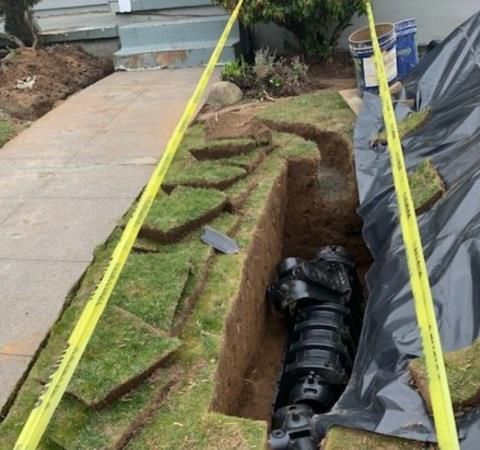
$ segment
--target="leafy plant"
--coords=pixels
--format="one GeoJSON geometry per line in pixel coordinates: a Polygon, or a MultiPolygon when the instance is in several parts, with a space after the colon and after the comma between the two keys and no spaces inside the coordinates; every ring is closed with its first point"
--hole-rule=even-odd
{"type": "Polygon", "coordinates": [[[295,57],[290,60],[277,57],[276,54],[267,49],[256,51],[254,62],[252,65],[247,64],[243,58],[234,62],[227,64],[222,73],[222,79],[226,81],[230,81],[236,84],[250,96],[277,96],[298,95],[301,89],[308,81],[308,66],[304,63],[300,57],[295,57]]]}
{"type": "Polygon", "coordinates": [[[262,80],[267,79],[272,76],[276,73],[276,67],[277,59],[275,54],[268,49],[258,50],[255,54],[255,58],[254,62],[253,71],[257,79],[262,80]]]}
{"type": "Polygon", "coordinates": [[[237,85],[242,89],[247,89],[251,83],[251,72],[250,68],[248,64],[242,56],[238,59],[234,61],[226,63],[222,71],[222,80],[231,82],[237,85]]]}
{"type": "MultiPolygon", "coordinates": [[[[365,0],[292,0],[288,1],[270,0],[246,0],[241,11],[241,19],[244,24],[251,25],[262,22],[266,23],[273,22],[286,28],[297,36],[305,52],[309,55],[318,57],[325,60],[331,57],[341,34],[350,24],[351,20],[355,14],[365,14],[365,0]]],[[[216,2],[226,8],[232,10],[235,6],[238,0],[216,0],[216,2]]]]}

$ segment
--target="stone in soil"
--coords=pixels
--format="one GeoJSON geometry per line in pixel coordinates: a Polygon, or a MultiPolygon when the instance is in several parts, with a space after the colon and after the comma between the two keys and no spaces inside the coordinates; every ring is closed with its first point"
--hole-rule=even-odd
{"type": "Polygon", "coordinates": [[[243,94],[240,88],[233,83],[225,81],[223,81],[214,84],[211,89],[207,100],[207,104],[216,108],[220,108],[232,105],[237,103],[241,101],[243,97],[243,94]]]}

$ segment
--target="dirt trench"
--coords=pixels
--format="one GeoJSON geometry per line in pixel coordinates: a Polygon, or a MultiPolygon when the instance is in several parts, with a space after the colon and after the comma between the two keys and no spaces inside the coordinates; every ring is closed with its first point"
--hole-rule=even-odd
{"type": "Polygon", "coordinates": [[[362,223],[356,212],[358,197],[350,144],[338,134],[319,131],[314,127],[269,122],[269,126],[278,131],[293,133],[316,142],[319,149],[319,158],[306,159],[302,158],[289,160],[285,172],[280,175],[270,194],[249,253],[243,279],[243,284],[227,322],[223,351],[218,368],[216,389],[212,409],[223,414],[270,422],[281,368],[281,362],[287,335],[282,316],[273,310],[265,300],[266,288],[273,278],[276,266],[283,258],[292,256],[308,259],[313,257],[317,249],[323,246],[335,244],[347,247],[354,256],[362,280],[371,263],[371,258],[361,236],[362,223]]]}

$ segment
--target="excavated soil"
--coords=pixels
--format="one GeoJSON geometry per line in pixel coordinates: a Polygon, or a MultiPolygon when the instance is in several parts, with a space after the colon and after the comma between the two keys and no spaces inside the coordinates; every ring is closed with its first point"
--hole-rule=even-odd
{"type": "Polygon", "coordinates": [[[111,63],[88,54],[78,46],[68,45],[58,45],[50,47],[37,49],[25,48],[12,53],[0,63],[0,109],[18,119],[27,120],[34,120],[40,117],[54,107],[55,103],[80,90],[111,73],[113,69],[111,63]],[[28,80],[34,80],[32,86],[28,88],[28,80]]]}
{"type": "Polygon", "coordinates": [[[307,60],[309,67],[309,71],[308,73],[310,86],[312,90],[319,89],[332,88],[338,90],[347,89],[351,89],[356,87],[355,73],[353,60],[349,51],[338,51],[331,60],[325,62],[311,61],[307,60]]]}
{"type": "Polygon", "coordinates": [[[265,290],[271,280],[276,263],[280,260],[282,252],[282,241],[287,195],[287,171],[283,170],[278,176],[274,187],[271,191],[264,210],[257,223],[257,231],[249,250],[239,290],[228,318],[225,327],[222,357],[219,362],[216,377],[216,389],[211,407],[215,411],[230,415],[239,415],[239,401],[243,397],[245,375],[252,369],[252,361],[258,353],[266,353],[271,351],[263,345],[263,339],[267,332],[268,324],[268,306],[264,299],[265,290]]]}
{"type": "Polygon", "coordinates": [[[256,352],[244,378],[243,382],[242,391],[239,401],[236,415],[243,417],[247,417],[256,420],[269,420],[272,415],[272,405],[276,394],[277,384],[277,379],[279,379],[281,368],[281,363],[287,338],[287,334],[285,324],[282,316],[278,313],[269,308],[264,319],[267,326],[263,337],[261,343],[262,348],[256,352]]]}
{"type": "Polygon", "coordinates": [[[371,256],[363,241],[361,234],[362,223],[356,212],[358,199],[350,144],[337,133],[325,132],[308,125],[267,122],[268,126],[275,130],[295,134],[317,143],[319,150],[319,157],[293,159],[289,160],[287,170],[279,176],[276,187],[271,192],[262,216],[258,224],[257,233],[250,249],[242,284],[234,307],[227,322],[223,354],[218,367],[216,393],[212,408],[221,413],[270,422],[287,334],[281,315],[274,312],[265,301],[265,291],[274,274],[276,265],[282,258],[294,256],[308,259],[313,257],[317,248],[333,244],[345,246],[354,255],[362,280],[371,263],[371,256]]]}

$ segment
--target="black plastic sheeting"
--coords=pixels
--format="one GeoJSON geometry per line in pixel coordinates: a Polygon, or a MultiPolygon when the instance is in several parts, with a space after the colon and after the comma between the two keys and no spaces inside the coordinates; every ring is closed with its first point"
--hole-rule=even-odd
{"type": "MultiPolygon", "coordinates": [[[[405,82],[406,97],[416,99],[416,109],[431,107],[431,120],[402,142],[408,169],[413,169],[426,158],[430,159],[445,181],[448,192],[433,208],[418,217],[444,352],[470,346],[480,335],[480,12],[457,29],[440,45],[427,55],[405,82]]],[[[384,125],[378,96],[367,93],[364,98],[365,106],[359,118],[355,133],[355,154],[360,200],[359,213],[364,221],[364,236],[375,261],[367,277],[369,295],[363,331],[352,377],[345,392],[330,414],[316,417],[314,429],[319,436],[330,424],[338,424],[421,441],[436,441],[434,428],[423,401],[412,385],[407,367],[409,360],[422,354],[400,227],[397,217],[397,205],[387,148],[371,149],[370,142],[384,125]]],[[[480,446],[480,408],[475,408],[457,421],[463,449],[479,450],[480,446]]],[[[404,107],[397,110],[400,117],[406,113],[404,107]]]]}

